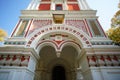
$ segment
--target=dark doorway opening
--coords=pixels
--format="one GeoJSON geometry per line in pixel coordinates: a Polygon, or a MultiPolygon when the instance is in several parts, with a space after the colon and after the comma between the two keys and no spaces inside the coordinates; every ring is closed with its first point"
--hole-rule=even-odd
{"type": "Polygon", "coordinates": [[[64,67],[60,66],[56,66],[53,68],[52,75],[52,80],[66,80],[65,71],[64,67]]]}

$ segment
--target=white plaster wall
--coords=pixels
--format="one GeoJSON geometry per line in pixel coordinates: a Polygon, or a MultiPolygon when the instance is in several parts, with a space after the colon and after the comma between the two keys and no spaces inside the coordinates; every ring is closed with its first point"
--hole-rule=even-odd
{"type": "Polygon", "coordinates": [[[96,67],[98,68],[94,67],[93,67],[92,66],[91,71],[93,78],[93,80],[104,80],[104,79],[101,72],[100,68],[96,67]]]}
{"type": "Polygon", "coordinates": [[[98,67],[96,68],[91,68],[91,71],[93,76],[93,80],[120,80],[120,67],[98,67]]]}
{"type": "Polygon", "coordinates": [[[0,71],[0,80],[33,80],[34,76],[34,73],[30,71],[26,68],[19,68],[13,67],[15,68],[11,67],[13,68],[5,67],[3,68],[1,68],[0,71]]]}
{"type": "Polygon", "coordinates": [[[1,71],[0,74],[0,80],[8,80],[9,78],[10,73],[6,71],[1,71]]]}

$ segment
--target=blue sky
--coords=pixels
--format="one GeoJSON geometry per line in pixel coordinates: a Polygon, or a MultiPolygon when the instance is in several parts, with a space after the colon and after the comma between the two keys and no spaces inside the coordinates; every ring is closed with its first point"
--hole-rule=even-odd
{"type": "MultiPolygon", "coordinates": [[[[0,14],[0,29],[4,29],[8,34],[9,36],[17,23],[19,19],[20,14],[21,16],[20,12],[21,10],[26,9],[28,5],[31,0],[6,0],[8,1],[4,0],[1,0],[0,3],[0,11],[1,9],[0,14]]],[[[91,8],[95,10],[97,10],[97,16],[99,16],[99,19],[98,17],[100,24],[101,22],[101,25],[105,31],[109,29],[107,28],[110,28],[110,21],[113,16],[118,9],[117,7],[118,5],[119,0],[86,0],[88,3],[90,7],[91,8]]]]}
{"type": "Polygon", "coordinates": [[[20,13],[21,13],[20,10],[26,9],[26,8],[31,0],[6,0],[8,1],[4,0],[1,0],[0,3],[0,11],[1,9],[0,14],[0,29],[4,29],[8,34],[9,36],[17,23],[19,19],[20,13]]]}
{"type": "Polygon", "coordinates": [[[87,1],[89,5],[92,9],[97,10],[97,16],[99,16],[99,18],[98,19],[101,25],[105,31],[109,29],[111,25],[111,19],[118,10],[119,10],[118,7],[119,0],[87,0],[87,1]]]}

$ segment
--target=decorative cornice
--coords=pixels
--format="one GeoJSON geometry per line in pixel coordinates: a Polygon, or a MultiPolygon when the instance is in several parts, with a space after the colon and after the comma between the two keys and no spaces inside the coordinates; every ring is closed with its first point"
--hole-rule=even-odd
{"type": "Polygon", "coordinates": [[[8,38],[4,43],[4,45],[8,46],[12,46],[10,45],[15,46],[24,46],[26,43],[26,39],[22,37],[10,37],[12,38],[8,38]]]}
{"type": "Polygon", "coordinates": [[[24,47],[20,47],[12,46],[13,47],[9,46],[3,46],[5,47],[0,47],[0,54],[4,53],[5,54],[20,54],[29,55],[33,55],[37,61],[39,58],[40,58],[36,51],[34,50],[36,49],[24,47]]]}
{"type": "Polygon", "coordinates": [[[90,67],[112,67],[116,66],[116,67],[120,66],[120,61],[119,63],[120,59],[120,54],[99,54],[101,55],[97,54],[91,54],[93,55],[89,54],[89,56],[87,53],[87,58],[89,66],[90,67]]]}
{"type": "Polygon", "coordinates": [[[73,17],[76,18],[74,17],[79,18],[77,17],[82,18],[80,17],[85,18],[89,18],[94,17],[92,18],[97,18],[96,14],[96,10],[88,10],[74,11],[45,11],[31,10],[22,10],[21,12],[22,16],[21,14],[20,18],[40,18],[40,17],[44,18],[48,18],[52,17],[53,14],[65,14],[66,19],[68,17],[73,17]]]}

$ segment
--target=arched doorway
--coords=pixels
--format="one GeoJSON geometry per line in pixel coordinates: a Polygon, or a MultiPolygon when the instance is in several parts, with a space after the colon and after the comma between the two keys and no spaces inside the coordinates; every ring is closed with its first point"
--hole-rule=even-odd
{"type": "Polygon", "coordinates": [[[52,80],[66,80],[65,70],[64,67],[60,66],[55,66],[52,71],[52,80]]]}
{"type": "Polygon", "coordinates": [[[78,58],[77,58],[80,52],[81,52],[81,48],[80,45],[73,41],[68,40],[67,42],[67,40],[62,42],[57,46],[57,42],[53,41],[49,41],[44,39],[43,43],[42,41],[38,48],[39,50],[39,52],[40,58],[36,67],[36,77],[37,79],[34,79],[36,80],[38,79],[39,80],[76,80],[77,76],[76,78],[77,74],[76,73],[78,65],[78,58]],[[57,55],[59,52],[60,56],[58,57],[57,55]],[[56,44],[53,44],[54,43],[56,44]]]}

